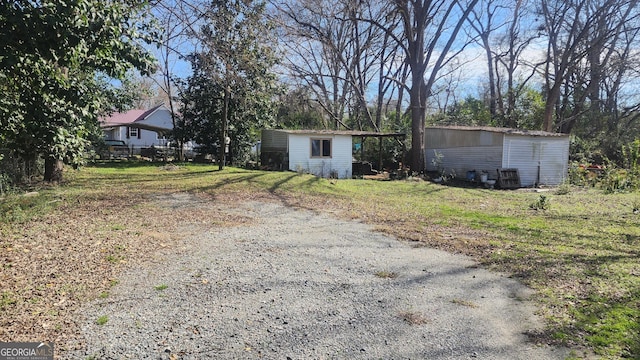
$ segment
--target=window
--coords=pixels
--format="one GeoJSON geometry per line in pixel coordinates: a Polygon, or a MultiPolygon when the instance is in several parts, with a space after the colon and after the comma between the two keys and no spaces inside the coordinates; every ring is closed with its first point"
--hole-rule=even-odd
{"type": "Polygon", "coordinates": [[[331,139],[311,139],[311,157],[331,157],[331,139]]]}
{"type": "Polygon", "coordinates": [[[138,128],[130,127],[128,127],[127,130],[127,138],[133,137],[137,137],[140,138],[140,133],[138,128]]]}

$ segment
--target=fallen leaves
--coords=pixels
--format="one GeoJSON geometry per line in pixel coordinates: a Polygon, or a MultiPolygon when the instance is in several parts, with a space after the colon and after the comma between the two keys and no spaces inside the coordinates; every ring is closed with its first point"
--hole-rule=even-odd
{"type": "Polygon", "coordinates": [[[0,277],[2,284],[0,295],[0,341],[53,341],[60,351],[82,345],[74,318],[81,305],[104,294],[117,283],[118,274],[127,267],[152,259],[160,253],[169,254],[189,235],[216,227],[246,223],[246,217],[226,214],[212,206],[212,199],[188,194],[172,198],[161,199],[132,197],[113,193],[112,196],[92,196],[76,201],[64,202],[49,214],[22,224],[1,224],[3,237],[0,241],[0,277]],[[189,224],[198,224],[190,229],[189,224]]]}

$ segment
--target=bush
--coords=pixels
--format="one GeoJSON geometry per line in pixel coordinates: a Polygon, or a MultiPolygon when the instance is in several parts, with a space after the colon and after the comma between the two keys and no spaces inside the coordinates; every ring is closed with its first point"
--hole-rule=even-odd
{"type": "Polygon", "coordinates": [[[44,160],[38,157],[31,160],[26,160],[8,149],[0,149],[0,194],[8,192],[19,186],[32,183],[42,176],[44,168],[44,160]]]}
{"type": "Polygon", "coordinates": [[[547,196],[543,195],[540,195],[538,199],[534,202],[529,205],[529,208],[533,210],[548,210],[550,207],[550,200],[547,196]]]}
{"type": "Polygon", "coordinates": [[[572,163],[569,170],[569,180],[571,184],[582,186],[590,186],[599,188],[607,193],[635,191],[640,189],[640,140],[636,140],[631,143],[622,147],[621,151],[624,159],[624,167],[619,166],[605,158],[602,161],[602,165],[572,163]]]}

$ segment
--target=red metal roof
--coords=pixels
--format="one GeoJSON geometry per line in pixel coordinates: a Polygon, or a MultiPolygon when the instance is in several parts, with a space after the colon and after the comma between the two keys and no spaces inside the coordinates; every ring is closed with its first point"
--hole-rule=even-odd
{"type": "Polygon", "coordinates": [[[101,127],[109,127],[125,125],[144,120],[151,114],[164,105],[159,105],[147,110],[135,109],[122,113],[115,113],[109,117],[103,118],[100,121],[101,127]]]}

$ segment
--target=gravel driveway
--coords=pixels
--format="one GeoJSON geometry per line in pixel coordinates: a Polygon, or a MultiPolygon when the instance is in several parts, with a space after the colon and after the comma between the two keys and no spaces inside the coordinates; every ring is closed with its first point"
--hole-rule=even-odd
{"type": "Polygon", "coordinates": [[[564,359],[567,350],[529,343],[525,333],[539,328],[540,322],[533,314],[534,309],[527,299],[531,292],[508,277],[481,269],[469,258],[408,244],[372,231],[371,227],[357,222],[343,221],[312,212],[293,209],[274,203],[250,202],[229,210],[253,218],[252,224],[196,233],[182,251],[129,271],[122,275],[108,298],[94,301],[82,309],[79,320],[88,348],[68,355],[73,358],[132,359],[478,359],[564,359]],[[100,315],[109,320],[103,325],[95,324],[100,315]]]}

